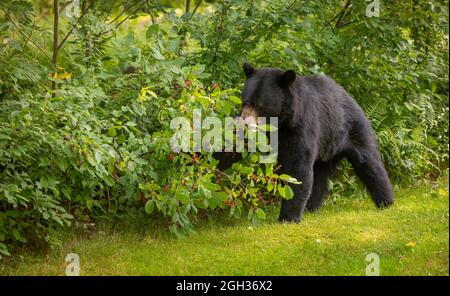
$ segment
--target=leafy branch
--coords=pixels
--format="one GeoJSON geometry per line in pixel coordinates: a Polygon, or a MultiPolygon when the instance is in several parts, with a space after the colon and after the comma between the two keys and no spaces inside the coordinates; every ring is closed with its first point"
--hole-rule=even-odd
{"type": "Polygon", "coordinates": [[[342,9],[342,10],[329,21],[325,24],[325,26],[319,31],[322,31],[327,27],[334,21],[337,19],[336,23],[334,27],[336,29],[338,29],[348,25],[352,23],[356,22],[356,20],[351,21],[346,23],[344,23],[345,18],[350,11],[350,9],[352,5],[351,0],[347,0],[342,9]]]}
{"type": "MultiPolygon", "coordinates": [[[[76,23],[79,23],[87,13],[89,9],[93,6],[94,2],[93,0],[87,7],[83,7],[82,13],[78,19],[77,18],[76,23]]],[[[59,50],[63,45],[69,37],[73,32],[75,28],[75,24],[71,29],[66,35],[58,46],[57,49],[59,50]]],[[[85,1],[83,4],[86,3],[85,1]]]]}
{"type": "Polygon", "coordinates": [[[36,43],[28,36],[24,33],[14,21],[6,9],[2,8],[3,12],[4,12],[8,19],[13,25],[16,29],[25,39],[36,47],[42,53],[46,56],[48,60],[52,62],[53,61],[49,54],[41,47],[36,43]]]}
{"type": "MultiPolygon", "coordinates": [[[[143,0],[141,4],[142,5],[139,5],[137,9],[136,9],[131,13],[128,15],[113,28],[116,29],[132,16],[136,14],[143,6],[147,4],[149,0],[143,0]]],[[[108,30],[107,32],[104,33],[108,33],[112,30],[108,30]]]]}

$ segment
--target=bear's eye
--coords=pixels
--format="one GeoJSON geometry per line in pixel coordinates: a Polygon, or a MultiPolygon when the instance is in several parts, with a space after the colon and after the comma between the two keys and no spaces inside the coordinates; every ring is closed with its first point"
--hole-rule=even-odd
{"type": "Polygon", "coordinates": [[[261,109],[264,108],[264,104],[260,102],[256,102],[255,104],[255,108],[257,109],[261,109]]]}

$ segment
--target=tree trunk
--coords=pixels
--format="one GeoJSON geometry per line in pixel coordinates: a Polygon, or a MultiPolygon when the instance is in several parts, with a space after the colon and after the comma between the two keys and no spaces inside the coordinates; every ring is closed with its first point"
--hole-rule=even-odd
{"type": "Polygon", "coordinates": [[[88,1],[90,0],[84,0],[82,4],[82,14],[85,14],[88,7],[88,1]]]}
{"type": "MultiPolygon", "coordinates": [[[[52,60],[55,73],[57,72],[58,68],[58,51],[59,51],[58,47],[59,43],[58,39],[59,21],[59,13],[58,0],[54,0],[54,6],[53,4],[54,14],[53,37],[53,58],[52,60]]],[[[57,87],[56,82],[52,80],[52,90],[55,91],[57,87]]],[[[55,96],[55,92],[53,92],[53,96],[55,96]]]]}
{"type": "Polygon", "coordinates": [[[188,13],[190,10],[190,5],[191,1],[190,0],[186,0],[186,6],[185,10],[187,10],[184,12],[188,13]]]}

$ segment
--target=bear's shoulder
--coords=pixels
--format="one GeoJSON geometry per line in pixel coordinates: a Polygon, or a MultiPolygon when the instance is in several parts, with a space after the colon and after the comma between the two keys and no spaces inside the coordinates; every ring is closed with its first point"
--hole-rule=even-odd
{"type": "Polygon", "coordinates": [[[316,74],[318,75],[302,76],[301,77],[303,80],[312,84],[322,85],[325,84],[333,85],[337,85],[337,84],[334,79],[329,76],[322,74],[316,74]]]}
{"type": "Polygon", "coordinates": [[[311,90],[322,92],[335,93],[333,94],[345,93],[345,91],[343,87],[339,84],[332,78],[328,76],[321,74],[317,75],[307,76],[302,76],[300,79],[300,85],[302,85],[307,88],[311,90]]]}

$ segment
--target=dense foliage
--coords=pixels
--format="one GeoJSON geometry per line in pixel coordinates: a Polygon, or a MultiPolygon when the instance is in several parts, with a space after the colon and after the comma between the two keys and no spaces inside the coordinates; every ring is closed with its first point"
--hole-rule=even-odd
{"type": "MultiPolygon", "coordinates": [[[[89,223],[101,218],[121,219],[131,214],[164,224],[177,236],[192,229],[192,221],[202,212],[227,211],[234,216],[246,215],[255,223],[264,218],[266,206],[276,204],[276,197],[292,198],[291,177],[277,174],[276,165],[259,165],[257,153],[244,153],[244,159],[225,172],[216,170],[217,161],[209,154],[172,153],[169,144],[172,133],[170,120],[179,116],[191,117],[194,109],[200,109],[204,115],[234,116],[240,109],[239,90],[243,81],[241,66],[245,60],[259,66],[273,66],[292,69],[303,75],[326,73],[343,85],[365,109],[377,133],[384,160],[393,182],[406,185],[420,178],[437,176],[447,167],[448,139],[448,8],[445,1],[381,1],[380,17],[366,15],[367,1],[262,1],[258,0],[194,1],[51,1],[43,0],[27,1],[5,0],[0,3],[0,255],[9,255],[8,247],[35,238],[54,243],[53,230],[76,223],[89,223]],[[55,7],[60,13],[56,22],[47,16],[54,14],[55,7]],[[68,9],[80,3],[79,11],[68,9]]],[[[351,185],[344,181],[352,178],[351,170],[344,165],[342,178],[332,184],[334,189],[341,192],[351,185]]]]}

